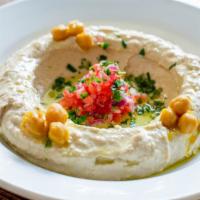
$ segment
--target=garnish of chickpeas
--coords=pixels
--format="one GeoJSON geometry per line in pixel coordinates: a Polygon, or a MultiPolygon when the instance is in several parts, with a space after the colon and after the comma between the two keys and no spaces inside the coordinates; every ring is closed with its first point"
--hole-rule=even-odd
{"type": "Polygon", "coordinates": [[[69,143],[69,132],[67,127],[66,124],[68,118],[68,114],[66,110],[58,103],[53,103],[48,106],[48,107],[46,112],[39,110],[41,109],[36,109],[33,111],[27,112],[23,115],[20,127],[21,127],[21,129],[24,133],[42,140],[46,139],[50,139],[53,143],[59,146],[61,146],[65,145],[69,143]]]}
{"type": "Polygon", "coordinates": [[[167,127],[167,128],[171,128],[175,127],[177,121],[177,117],[175,112],[170,108],[164,108],[161,112],[160,119],[163,125],[167,127]]]}
{"type": "Polygon", "coordinates": [[[93,40],[91,36],[92,35],[90,35],[86,33],[81,33],[76,36],[76,41],[80,48],[84,49],[82,50],[87,50],[91,48],[93,45],[93,40]]]}
{"type": "Polygon", "coordinates": [[[192,113],[191,108],[191,102],[189,98],[185,96],[180,96],[171,100],[170,104],[169,102],[169,107],[162,110],[161,112],[160,119],[162,124],[168,128],[177,128],[179,129],[181,133],[192,133],[196,131],[199,125],[199,122],[196,116],[192,113]]]}
{"type": "Polygon", "coordinates": [[[93,45],[93,40],[92,36],[85,32],[85,29],[84,24],[78,21],[71,21],[67,26],[63,25],[57,26],[53,28],[51,32],[54,40],[57,41],[62,41],[68,38],[69,37],[76,37],[76,42],[79,46],[81,49],[86,50],[90,49],[93,45]]]}
{"type": "Polygon", "coordinates": [[[37,138],[45,138],[47,136],[48,132],[48,128],[47,123],[45,117],[45,113],[42,111],[38,109],[36,109],[36,110],[28,112],[23,115],[22,120],[20,126],[22,130],[25,134],[33,136],[37,138]]]}
{"type": "Polygon", "coordinates": [[[48,106],[46,113],[46,120],[49,125],[52,122],[59,122],[64,123],[66,122],[68,118],[68,114],[66,110],[58,103],[52,103],[52,104],[48,106]]]}
{"type": "Polygon", "coordinates": [[[63,146],[67,144],[69,140],[69,132],[67,128],[63,123],[59,122],[52,122],[50,125],[49,129],[48,136],[52,142],[56,144],[56,145],[63,146]]]}
{"type": "Polygon", "coordinates": [[[179,129],[181,132],[182,133],[192,133],[196,131],[198,127],[199,124],[197,119],[192,113],[186,112],[188,113],[184,113],[179,119],[178,124],[179,129]]]}
{"type": "Polygon", "coordinates": [[[66,31],[67,35],[71,36],[75,36],[83,32],[84,32],[84,24],[82,22],[76,21],[73,21],[69,22],[69,23],[67,27],[67,30],[66,31]]]}
{"type": "Polygon", "coordinates": [[[53,28],[52,28],[51,32],[54,40],[57,41],[62,41],[66,39],[71,36],[76,36],[78,34],[82,33],[84,30],[84,24],[78,21],[71,21],[67,26],[65,25],[60,25],[53,28]]]}
{"type": "Polygon", "coordinates": [[[51,31],[53,38],[55,41],[60,41],[65,40],[68,36],[66,32],[67,32],[67,27],[64,25],[61,25],[54,27],[51,31]]]}
{"type": "Polygon", "coordinates": [[[180,96],[178,97],[177,97],[171,100],[170,104],[169,105],[173,110],[176,114],[180,116],[188,111],[191,107],[191,103],[189,98],[185,96],[180,96]]]}

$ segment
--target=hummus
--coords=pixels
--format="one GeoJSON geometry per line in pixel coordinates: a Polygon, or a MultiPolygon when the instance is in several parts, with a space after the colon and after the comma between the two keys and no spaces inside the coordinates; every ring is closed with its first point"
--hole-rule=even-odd
{"type": "Polygon", "coordinates": [[[24,113],[37,108],[44,108],[47,103],[46,95],[56,78],[61,76],[68,80],[76,79],[86,73],[87,69],[80,70],[80,73],[65,68],[69,63],[77,68],[81,64],[81,60],[84,58],[88,60],[93,64],[97,63],[99,58],[103,57],[119,63],[120,70],[124,70],[128,74],[137,76],[148,72],[156,82],[156,86],[163,89],[162,95],[167,107],[170,100],[179,95],[185,95],[190,97],[192,104],[193,113],[199,120],[200,116],[200,82],[198,77],[200,76],[200,60],[198,57],[185,53],[176,46],[155,36],[142,33],[142,32],[122,30],[112,27],[96,26],[86,27],[85,31],[93,37],[94,43],[90,49],[86,50],[82,50],[76,42],[73,36],[61,41],[54,41],[51,34],[45,35],[29,44],[24,48],[15,53],[0,69],[0,106],[1,134],[6,142],[10,144],[18,152],[29,160],[40,166],[68,175],[85,178],[107,180],[121,180],[145,177],[161,171],[173,164],[195,153],[200,145],[200,139],[198,131],[188,134],[179,133],[179,130],[170,129],[162,125],[159,115],[145,124],[132,127],[124,127],[120,125],[115,125],[110,128],[101,128],[77,124],[69,119],[66,125],[70,134],[70,141],[68,146],[61,147],[54,145],[49,148],[45,147],[44,143],[37,140],[24,134],[20,128],[20,124],[24,113]],[[108,48],[102,48],[98,43],[102,40],[109,44],[108,48]],[[196,140],[191,140],[192,136],[196,140]]]}

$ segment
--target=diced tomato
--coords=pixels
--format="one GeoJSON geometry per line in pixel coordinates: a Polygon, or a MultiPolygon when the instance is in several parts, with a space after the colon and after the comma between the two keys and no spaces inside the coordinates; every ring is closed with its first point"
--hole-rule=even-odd
{"type": "Polygon", "coordinates": [[[113,121],[116,123],[120,123],[122,119],[122,115],[117,113],[114,113],[113,116],[113,121]]]}
{"type": "Polygon", "coordinates": [[[104,122],[102,123],[111,122],[120,123],[125,115],[126,117],[128,113],[132,111],[135,99],[140,98],[138,97],[131,98],[127,83],[123,81],[120,75],[118,74],[119,68],[117,65],[112,64],[106,68],[110,70],[110,74],[107,74],[105,68],[99,64],[94,64],[89,72],[75,85],[77,89],[72,92],[65,90],[63,94],[63,97],[60,103],[68,110],[72,110],[77,112],[76,115],[86,115],[87,117],[86,123],[90,125],[95,123],[104,122]],[[116,96],[114,98],[113,87],[117,87],[118,93],[119,96],[121,91],[124,94],[120,97],[116,96]],[[116,80],[122,81],[124,83],[119,86],[114,85],[116,80]],[[83,91],[87,93],[87,96],[82,96],[83,91]],[[114,107],[115,113],[113,110],[113,105],[114,107]],[[114,99],[117,98],[117,100],[114,99]]]}

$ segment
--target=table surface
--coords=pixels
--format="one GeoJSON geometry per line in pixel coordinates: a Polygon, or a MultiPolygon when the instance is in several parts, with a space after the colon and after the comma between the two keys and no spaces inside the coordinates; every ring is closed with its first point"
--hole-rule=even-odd
{"type": "MultiPolygon", "coordinates": [[[[0,199],[5,200],[28,200],[19,196],[9,192],[5,190],[0,188],[0,199]]],[[[200,5],[200,0],[181,0],[181,1],[195,5],[199,7],[200,5]]],[[[0,0],[0,6],[7,3],[14,1],[16,0],[0,0]]]]}

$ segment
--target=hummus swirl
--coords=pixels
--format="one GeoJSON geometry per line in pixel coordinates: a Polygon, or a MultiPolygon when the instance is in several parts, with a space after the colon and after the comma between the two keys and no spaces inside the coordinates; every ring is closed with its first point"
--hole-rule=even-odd
{"type": "Polygon", "coordinates": [[[92,63],[96,63],[99,56],[104,55],[110,60],[118,61],[120,69],[125,71],[129,74],[140,75],[138,74],[149,72],[156,81],[156,85],[163,88],[167,103],[173,98],[179,95],[186,95],[191,98],[193,110],[196,117],[200,119],[200,82],[198,77],[200,76],[200,60],[198,57],[185,53],[176,46],[155,36],[142,33],[142,32],[122,30],[112,27],[96,26],[86,27],[86,31],[94,38],[94,45],[87,51],[81,49],[77,44],[73,37],[58,42],[53,40],[51,34],[45,35],[29,44],[24,48],[13,54],[9,60],[1,66],[0,79],[0,105],[1,133],[5,141],[15,148],[18,153],[25,156],[29,160],[43,167],[68,175],[92,179],[113,180],[119,180],[139,178],[148,176],[160,171],[182,159],[195,153],[200,145],[200,139],[197,133],[197,139],[192,143],[190,143],[191,134],[181,134],[174,132],[173,137],[169,137],[170,130],[162,125],[159,119],[159,116],[146,125],[126,128],[119,126],[115,126],[111,128],[99,128],[75,124],[69,119],[67,125],[70,135],[70,145],[67,147],[61,147],[53,146],[50,148],[45,148],[44,144],[22,133],[20,126],[21,119],[24,113],[33,109],[43,107],[42,102],[42,98],[55,78],[62,75],[67,78],[73,77],[73,72],[66,70],[66,64],[70,63],[76,66],[80,65],[80,61],[83,57],[89,59],[92,63]],[[100,48],[98,44],[99,38],[109,43],[109,49],[100,48]]]}

